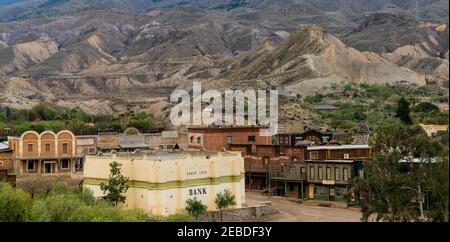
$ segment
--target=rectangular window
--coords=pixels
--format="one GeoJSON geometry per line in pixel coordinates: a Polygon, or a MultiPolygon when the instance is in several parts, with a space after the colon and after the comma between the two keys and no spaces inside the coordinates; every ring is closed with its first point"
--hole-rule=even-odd
{"type": "Polygon", "coordinates": [[[296,167],[294,166],[289,166],[289,173],[295,173],[296,168],[295,170],[296,167]]]}
{"type": "Polygon", "coordinates": [[[323,171],[322,167],[319,167],[318,170],[318,179],[321,180],[323,179],[323,173],[322,169],[323,171]]]}
{"type": "Polygon", "coordinates": [[[338,167],[336,167],[335,170],[335,180],[338,181],[340,180],[340,172],[338,167]]]}
{"type": "Polygon", "coordinates": [[[360,178],[364,178],[364,170],[359,170],[359,176],[360,178]]]}
{"type": "Polygon", "coordinates": [[[318,151],[311,151],[310,154],[310,159],[318,159],[318,151]]]}
{"type": "Polygon", "coordinates": [[[305,174],[305,167],[301,167],[301,168],[300,171],[301,169],[301,174],[305,174]]]}
{"type": "Polygon", "coordinates": [[[67,143],[63,143],[63,147],[62,145],[63,150],[63,154],[67,154],[68,152],[68,144],[67,143]]]}
{"type": "Polygon", "coordinates": [[[33,152],[33,144],[28,144],[28,152],[33,152]]]}
{"type": "Polygon", "coordinates": [[[233,142],[233,137],[231,136],[227,136],[226,139],[227,144],[232,144],[233,142]]]}
{"type": "Polygon", "coordinates": [[[289,142],[289,138],[287,137],[285,137],[285,144],[288,144],[289,142]]]}
{"type": "Polygon", "coordinates": [[[46,152],[50,152],[50,144],[45,144],[45,150],[46,152]]]}
{"type": "Polygon", "coordinates": [[[331,180],[331,168],[330,167],[326,167],[326,180],[331,180]]]}
{"type": "Polygon", "coordinates": [[[27,170],[34,170],[34,161],[27,161],[27,170]]]}
{"type": "Polygon", "coordinates": [[[280,155],[284,155],[285,153],[285,147],[280,146],[279,150],[280,152],[279,151],[280,155]]]}
{"type": "Polygon", "coordinates": [[[64,169],[69,169],[69,160],[62,160],[61,163],[61,168],[64,169]]]}
{"type": "Polygon", "coordinates": [[[284,141],[283,137],[280,137],[279,140],[280,144],[283,143],[283,139],[284,141]]]}
{"type": "Polygon", "coordinates": [[[248,136],[248,142],[255,142],[256,141],[256,137],[254,136],[248,136]]]}
{"type": "Polygon", "coordinates": [[[348,168],[343,168],[343,179],[344,181],[348,181],[349,176],[348,172],[348,168]]]}
{"type": "Polygon", "coordinates": [[[310,179],[313,179],[311,180],[315,179],[315,171],[314,167],[310,167],[310,179]]]}

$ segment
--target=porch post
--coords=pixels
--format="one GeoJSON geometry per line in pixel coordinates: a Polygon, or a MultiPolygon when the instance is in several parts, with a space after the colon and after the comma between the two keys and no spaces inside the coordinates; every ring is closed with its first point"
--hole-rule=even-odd
{"type": "Polygon", "coordinates": [[[303,181],[301,181],[301,197],[303,201],[304,199],[304,189],[303,184],[304,186],[303,181]]]}
{"type": "Polygon", "coordinates": [[[284,194],[286,198],[287,196],[287,182],[285,179],[285,194],[284,194]]]}
{"type": "Polygon", "coordinates": [[[55,173],[58,173],[59,168],[58,170],[58,168],[60,163],[60,159],[58,158],[55,165],[55,173]]]}

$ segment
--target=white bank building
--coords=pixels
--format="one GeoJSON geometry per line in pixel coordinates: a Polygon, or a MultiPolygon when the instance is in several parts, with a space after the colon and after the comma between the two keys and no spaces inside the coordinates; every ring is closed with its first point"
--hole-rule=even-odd
{"type": "Polygon", "coordinates": [[[185,208],[186,200],[196,197],[208,206],[208,210],[216,210],[215,199],[217,193],[228,190],[236,197],[236,208],[240,208],[245,201],[244,162],[240,152],[194,152],[180,151],[182,152],[153,153],[149,152],[138,154],[127,153],[107,154],[86,157],[84,167],[84,186],[92,190],[95,196],[99,197],[104,195],[100,188],[100,183],[107,183],[110,172],[109,164],[115,161],[122,164],[121,169],[123,175],[129,178],[129,188],[126,194],[126,202],[122,205],[128,209],[143,209],[156,215],[166,215],[174,213],[185,208]]]}

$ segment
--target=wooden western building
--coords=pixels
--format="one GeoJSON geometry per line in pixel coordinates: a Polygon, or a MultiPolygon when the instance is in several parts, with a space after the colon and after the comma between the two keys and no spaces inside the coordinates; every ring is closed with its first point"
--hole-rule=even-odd
{"type": "Polygon", "coordinates": [[[192,128],[192,127],[188,129],[188,148],[201,149],[215,151],[222,150],[230,145],[244,145],[251,144],[258,145],[272,145],[272,137],[265,135],[261,135],[264,131],[265,128],[259,127],[214,127],[192,128]]]}
{"type": "Polygon", "coordinates": [[[272,189],[274,195],[298,198],[303,199],[326,200],[331,201],[345,201],[348,199],[354,199],[353,181],[355,177],[363,177],[362,160],[306,160],[308,161],[287,162],[283,164],[280,172],[271,172],[269,176],[272,189]]]}
{"type": "Polygon", "coordinates": [[[76,152],[76,136],[70,131],[64,130],[57,133],[50,131],[45,131],[40,134],[34,131],[29,131],[25,132],[19,137],[8,137],[8,142],[9,146],[13,151],[13,159],[15,168],[19,175],[33,174],[60,175],[72,175],[76,173],[81,173],[81,168],[82,156],[76,152]]]}
{"type": "Polygon", "coordinates": [[[15,186],[16,182],[16,175],[14,169],[13,161],[12,156],[13,158],[13,153],[12,149],[6,148],[4,149],[0,149],[0,181],[8,182],[9,183],[13,186],[15,186]]]}
{"type": "Polygon", "coordinates": [[[311,146],[307,148],[308,155],[308,159],[313,160],[337,160],[341,159],[346,160],[364,160],[368,158],[370,154],[370,147],[367,145],[332,145],[328,146],[311,146]]]}
{"type": "Polygon", "coordinates": [[[306,148],[306,160],[299,161],[285,162],[280,169],[280,171],[272,170],[269,174],[271,189],[275,195],[293,197],[304,199],[308,199],[338,201],[343,201],[347,198],[351,199],[354,198],[353,186],[352,182],[354,178],[363,176],[362,166],[364,161],[368,159],[370,155],[370,147],[367,145],[330,145],[326,146],[310,146],[306,148]]]}
{"type": "Polygon", "coordinates": [[[306,146],[294,146],[270,145],[232,144],[227,148],[232,151],[240,151],[244,159],[244,166],[246,173],[246,187],[249,189],[254,189],[261,190],[269,187],[268,180],[269,173],[275,171],[279,171],[285,162],[305,160],[306,156],[306,146]]]}

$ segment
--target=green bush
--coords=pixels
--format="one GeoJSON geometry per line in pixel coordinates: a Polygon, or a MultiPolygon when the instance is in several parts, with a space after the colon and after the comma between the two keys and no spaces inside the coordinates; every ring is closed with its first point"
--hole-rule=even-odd
{"type": "Polygon", "coordinates": [[[20,190],[17,190],[11,187],[8,183],[0,182],[0,222],[19,222],[26,221],[28,213],[28,207],[30,202],[28,197],[26,193],[20,190]]]}

